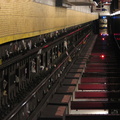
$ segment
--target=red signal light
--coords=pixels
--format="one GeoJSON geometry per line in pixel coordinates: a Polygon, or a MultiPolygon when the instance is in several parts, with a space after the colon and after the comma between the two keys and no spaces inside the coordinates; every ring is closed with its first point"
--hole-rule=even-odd
{"type": "Polygon", "coordinates": [[[102,40],[105,40],[105,38],[102,38],[102,40]]]}
{"type": "Polygon", "coordinates": [[[103,59],[105,58],[105,55],[102,54],[100,57],[103,59]]]}
{"type": "Polygon", "coordinates": [[[106,56],[102,55],[101,57],[104,58],[106,56]]]}

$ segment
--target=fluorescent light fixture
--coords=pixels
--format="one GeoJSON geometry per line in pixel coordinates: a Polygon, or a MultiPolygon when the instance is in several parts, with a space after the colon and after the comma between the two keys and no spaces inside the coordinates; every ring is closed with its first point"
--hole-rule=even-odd
{"type": "Polygon", "coordinates": [[[120,14],[120,11],[118,11],[112,14],[110,15],[112,16],[120,14]]]}
{"type": "Polygon", "coordinates": [[[93,4],[94,2],[95,6],[98,6],[97,2],[94,1],[93,4]]]}

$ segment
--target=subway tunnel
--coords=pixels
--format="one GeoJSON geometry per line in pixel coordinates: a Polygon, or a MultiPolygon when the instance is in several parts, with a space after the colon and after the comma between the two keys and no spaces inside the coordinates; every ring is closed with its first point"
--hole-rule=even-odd
{"type": "Polygon", "coordinates": [[[55,0],[0,0],[0,22],[1,26],[0,33],[0,120],[74,120],[120,120],[120,44],[120,11],[119,13],[120,6],[119,0],[55,0]]]}

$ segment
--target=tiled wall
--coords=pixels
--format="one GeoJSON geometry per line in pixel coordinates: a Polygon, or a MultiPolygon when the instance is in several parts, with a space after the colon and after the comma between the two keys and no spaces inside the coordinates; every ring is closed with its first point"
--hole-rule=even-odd
{"type": "Polygon", "coordinates": [[[98,18],[98,15],[94,14],[85,13],[73,10],[62,8],[56,8],[56,7],[38,3],[34,2],[31,1],[33,0],[0,0],[0,44],[19,39],[30,37],[42,34],[64,28],[75,25],[91,21],[98,18]]]}

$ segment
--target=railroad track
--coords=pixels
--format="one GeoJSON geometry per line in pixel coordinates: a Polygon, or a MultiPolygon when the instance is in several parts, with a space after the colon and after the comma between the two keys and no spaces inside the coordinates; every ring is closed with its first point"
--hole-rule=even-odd
{"type": "Polygon", "coordinates": [[[66,75],[62,82],[61,86],[59,88],[51,98],[50,100],[43,110],[41,110],[41,114],[38,120],[58,120],[77,120],[81,119],[88,120],[86,119],[93,120],[104,120],[102,119],[109,120],[116,120],[120,119],[120,112],[119,108],[120,100],[120,83],[119,78],[120,80],[119,55],[118,50],[113,40],[108,37],[105,38],[105,41],[102,41],[102,38],[99,36],[96,40],[95,45],[93,41],[93,44],[89,45],[89,50],[87,46],[84,51],[77,58],[66,75]]]}

